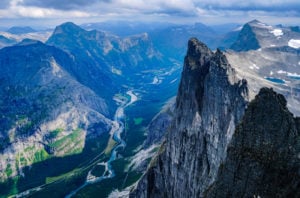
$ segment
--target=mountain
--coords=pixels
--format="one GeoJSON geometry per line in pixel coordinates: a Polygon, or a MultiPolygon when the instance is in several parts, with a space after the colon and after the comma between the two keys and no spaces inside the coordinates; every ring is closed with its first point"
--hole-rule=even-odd
{"type": "Polygon", "coordinates": [[[257,20],[254,20],[244,25],[239,35],[237,41],[230,48],[236,51],[241,51],[256,50],[260,48],[278,47],[287,46],[293,47],[298,49],[300,46],[297,45],[299,38],[300,40],[300,35],[298,31],[293,31],[293,29],[286,27],[274,27],[261,22],[257,20]]]}
{"type": "Polygon", "coordinates": [[[67,54],[61,50],[44,44],[38,41],[26,40],[15,46],[4,48],[0,50],[0,91],[1,99],[0,112],[1,116],[0,121],[0,159],[0,188],[0,195],[7,194],[11,194],[10,189],[16,189],[18,184],[18,189],[21,191],[43,182],[46,177],[55,174],[60,174],[65,167],[56,165],[63,162],[63,157],[70,156],[82,156],[78,159],[68,158],[68,168],[69,170],[77,166],[84,157],[87,143],[98,137],[98,142],[107,142],[108,131],[111,127],[111,120],[108,119],[109,115],[109,110],[106,101],[98,95],[92,90],[79,83],[67,70],[76,66],[72,58],[67,54]],[[37,170],[36,166],[40,166],[37,170]]]}
{"type": "Polygon", "coordinates": [[[23,27],[15,26],[10,28],[6,31],[12,34],[24,34],[37,32],[37,31],[30,27],[26,26],[23,27]]]}
{"type": "Polygon", "coordinates": [[[214,53],[196,39],[190,39],[188,45],[188,49],[186,57],[176,101],[174,113],[175,115],[171,127],[166,136],[166,142],[162,144],[158,156],[152,160],[146,174],[142,178],[138,184],[136,189],[132,192],[130,197],[197,197],[201,196],[210,184],[215,180],[219,166],[225,158],[226,154],[226,148],[230,141],[235,128],[242,116],[247,103],[248,95],[248,90],[246,81],[238,78],[223,53],[218,50],[214,53]]]}
{"type": "Polygon", "coordinates": [[[294,118],[286,106],[287,102],[283,96],[275,92],[271,89],[263,88],[250,104],[246,110],[241,123],[237,126],[231,142],[227,150],[227,155],[226,159],[219,169],[217,177],[215,181],[206,193],[205,197],[277,197],[300,197],[300,176],[299,172],[300,164],[299,154],[300,148],[300,118],[294,118]]]}
{"type": "MultiPolygon", "coordinates": [[[[161,55],[154,47],[149,38],[148,34],[145,33],[124,38],[121,38],[112,34],[94,30],[91,31],[87,31],[74,24],[69,22],[57,27],[52,35],[47,42],[47,44],[56,46],[75,55],[79,55],[82,51],[81,57],[85,55],[88,56],[84,58],[92,57],[101,63],[101,67],[105,69],[111,70],[111,66],[115,66],[116,70],[120,70],[125,73],[127,69],[135,69],[139,70],[144,69],[149,69],[154,67],[158,64],[161,64],[161,55]]],[[[94,62],[96,60],[90,60],[94,62]]]]}
{"type": "Polygon", "coordinates": [[[296,115],[300,115],[299,107],[300,103],[299,99],[300,89],[299,79],[300,75],[300,69],[299,54],[300,50],[297,46],[297,43],[300,42],[300,33],[292,31],[288,28],[280,27],[274,27],[255,20],[245,24],[240,33],[239,38],[233,46],[239,46],[242,48],[232,48],[236,50],[226,50],[226,56],[230,64],[235,68],[239,76],[242,76],[248,80],[250,95],[252,100],[262,87],[272,87],[275,91],[284,95],[288,102],[288,108],[296,115]],[[246,36],[251,33],[254,36],[246,36]],[[256,43],[256,47],[250,46],[256,43]]]}

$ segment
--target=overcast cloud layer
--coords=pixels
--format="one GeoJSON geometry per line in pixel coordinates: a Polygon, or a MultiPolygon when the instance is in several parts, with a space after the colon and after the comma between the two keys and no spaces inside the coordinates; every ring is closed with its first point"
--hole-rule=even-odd
{"type": "Polygon", "coordinates": [[[123,20],[158,21],[166,21],[176,23],[182,23],[199,21],[206,23],[224,23],[235,22],[242,23],[257,18],[263,21],[271,23],[285,23],[299,25],[300,21],[300,0],[288,0],[284,1],[280,0],[252,0],[248,1],[232,0],[167,0],[77,0],[0,0],[0,20],[5,21],[23,22],[45,21],[63,22],[67,20],[85,22],[92,22],[108,20],[123,20]]]}

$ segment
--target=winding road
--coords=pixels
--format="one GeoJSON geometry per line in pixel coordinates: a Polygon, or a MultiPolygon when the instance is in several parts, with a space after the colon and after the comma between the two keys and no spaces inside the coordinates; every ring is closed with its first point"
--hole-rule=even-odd
{"type": "Polygon", "coordinates": [[[107,162],[103,162],[96,164],[98,165],[102,165],[106,168],[105,169],[104,173],[99,177],[93,175],[92,172],[93,168],[89,171],[86,179],[85,183],[75,190],[69,194],[64,198],[70,198],[74,195],[80,190],[89,184],[100,182],[103,180],[111,178],[115,176],[115,173],[111,165],[111,161],[112,162],[116,159],[118,150],[120,148],[124,148],[126,145],[125,141],[121,138],[121,134],[124,130],[124,109],[132,104],[138,100],[137,96],[132,92],[134,91],[130,90],[125,93],[129,96],[130,96],[130,100],[122,103],[117,109],[115,113],[114,118],[112,129],[111,128],[110,134],[113,135],[113,140],[117,143],[112,150],[111,153],[109,160],[107,162]]]}

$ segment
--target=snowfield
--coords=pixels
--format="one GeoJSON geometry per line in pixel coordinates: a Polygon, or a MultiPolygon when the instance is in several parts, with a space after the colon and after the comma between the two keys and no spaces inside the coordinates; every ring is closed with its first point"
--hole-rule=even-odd
{"type": "Polygon", "coordinates": [[[300,48],[300,40],[291,39],[290,41],[289,39],[288,45],[289,47],[296,48],[296,49],[300,48]]]}
{"type": "Polygon", "coordinates": [[[275,29],[269,32],[275,35],[273,36],[279,37],[277,36],[282,36],[283,35],[283,31],[280,29],[275,29]]]}

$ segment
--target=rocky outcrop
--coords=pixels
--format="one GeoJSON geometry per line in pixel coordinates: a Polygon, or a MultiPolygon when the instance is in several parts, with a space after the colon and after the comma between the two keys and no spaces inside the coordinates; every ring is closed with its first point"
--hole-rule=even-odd
{"type": "Polygon", "coordinates": [[[203,44],[193,37],[189,42],[180,84],[176,101],[175,116],[171,128],[167,134],[166,141],[161,147],[158,156],[154,158],[147,172],[142,178],[135,189],[131,192],[130,197],[201,197],[208,186],[214,182],[220,165],[226,156],[226,148],[230,141],[236,125],[240,121],[247,103],[248,95],[247,84],[245,80],[239,80],[222,52],[218,50],[214,53],[203,44]]]}
{"type": "Polygon", "coordinates": [[[299,118],[294,118],[286,106],[287,102],[283,96],[274,92],[273,89],[263,88],[255,98],[249,105],[241,122],[237,127],[227,151],[227,158],[220,168],[217,179],[207,192],[205,197],[296,197],[300,197],[300,155],[300,143],[299,118]]]}

